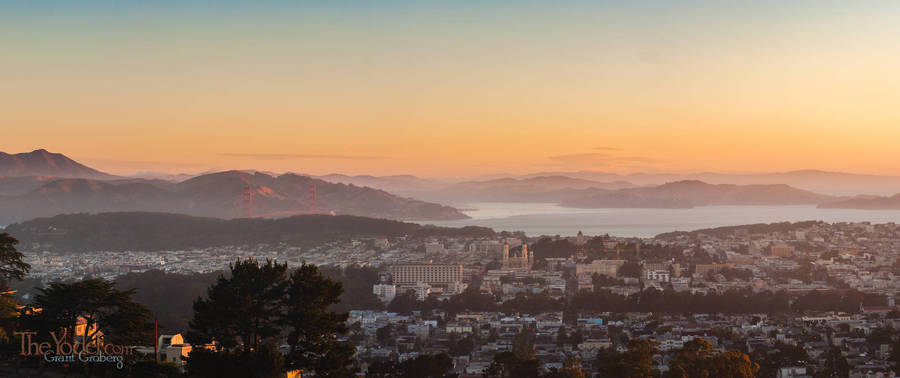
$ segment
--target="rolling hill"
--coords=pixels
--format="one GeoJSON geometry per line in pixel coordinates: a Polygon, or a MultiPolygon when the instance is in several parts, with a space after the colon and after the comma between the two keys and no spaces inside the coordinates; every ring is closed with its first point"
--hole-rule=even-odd
{"type": "Polygon", "coordinates": [[[157,211],[209,217],[230,218],[246,216],[243,199],[244,188],[252,188],[253,215],[275,213],[284,214],[315,209],[324,212],[403,220],[435,220],[464,219],[465,215],[451,207],[397,196],[380,190],[352,185],[338,184],[295,174],[272,176],[261,173],[252,174],[238,171],[228,171],[199,176],[176,184],[157,181],[136,179],[105,181],[82,179],[60,179],[51,181],[27,193],[0,197],[0,224],[68,213],[92,213],[118,211],[157,211]]]}

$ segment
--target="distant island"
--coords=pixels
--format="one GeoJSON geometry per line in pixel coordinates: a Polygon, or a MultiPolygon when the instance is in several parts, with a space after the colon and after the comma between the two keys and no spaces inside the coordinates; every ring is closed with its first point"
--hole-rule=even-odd
{"type": "Polygon", "coordinates": [[[889,197],[876,196],[872,197],[857,197],[849,199],[832,202],[823,203],[818,206],[820,208],[843,209],[877,210],[900,210],[900,193],[889,197]]]}

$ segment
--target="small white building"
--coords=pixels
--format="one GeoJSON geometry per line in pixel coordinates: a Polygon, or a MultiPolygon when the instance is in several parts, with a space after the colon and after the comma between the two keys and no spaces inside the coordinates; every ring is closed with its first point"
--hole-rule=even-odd
{"type": "Polygon", "coordinates": [[[392,284],[374,284],[373,287],[373,294],[377,297],[383,302],[387,303],[392,301],[396,297],[397,291],[397,286],[392,284]]]}
{"type": "Polygon", "coordinates": [[[157,341],[157,360],[164,360],[173,363],[178,366],[182,372],[187,361],[184,358],[188,356],[192,350],[192,345],[185,343],[181,334],[177,334],[173,335],[160,335],[157,341]]]}
{"type": "Polygon", "coordinates": [[[645,270],[645,278],[647,281],[660,282],[670,282],[670,272],[667,270],[645,270]]]}

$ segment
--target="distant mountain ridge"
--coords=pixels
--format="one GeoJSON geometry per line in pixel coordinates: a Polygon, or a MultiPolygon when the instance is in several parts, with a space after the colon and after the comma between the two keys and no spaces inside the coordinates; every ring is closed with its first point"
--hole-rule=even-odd
{"type": "Polygon", "coordinates": [[[613,190],[636,187],[625,181],[603,182],[555,175],[553,176],[539,176],[524,178],[500,178],[481,181],[465,181],[439,189],[417,194],[422,198],[442,202],[560,202],[578,195],[589,189],[600,190],[613,190]]]}
{"type": "Polygon", "coordinates": [[[626,181],[640,186],[653,185],[659,185],[670,182],[689,180],[697,180],[712,184],[758,185],[784,184],[800,189],[836,196],[850,196],[864,194],[890,195],[900,192],[900,176],[890,176],[836,172],[809,169],[783,172],[761,173],[721,173],[711,172],[689,173],[643,173],[621,174],[599,171],[552,171],[516,176],[522,178],[552,175],[560,175],[576,178],[601,181],[626,181]]]}
{"type": "Polygon", "coordinates": [[[684,180],[653,186],[623,189],[613,191],[591,190],[580,196],[563,201],[560,205],[568,207],[585,208],[690,208],[698,206],[737,205],[813,205],[835,200],[838,198],[798,189],[783,184],[771,185],[744,185],[722,184],[715,185],[696,180],[684,180]]]}
{"type": "Polygon", "coordinates": [[[51,176],[69,178],[106,179],[112,179],[117,177],[80,164],[60,153],[52,153],[44,149],[40,149],[26,153],[10,154],[0,151],[0,176],[7,177],[40,176],[51,176]]]}
{"type": "Polygon", "coordinates": [[[422,192],[434,190],[444,187],[449,184],[442,181],[431,179],[423,178],[411,175],[397,175],[383,176],[361,175],[352,176],[341,174],[329,174],[313,177],[330,182],[365,186],[383,190],[393,193],[409,196],[415,196],[422,192]]]}
{"type": "Polygon", "coordinates": [[[238,171],[228,171],[199,176],[179,183],[170,183],[158,180],[129,179],[105,181],[82,179],[60,179],[51,181],[25,194],[0,197],[0,224],[69,213],[91,213],[121,211],[154,211],[222,218],[245,217],[243,194],[246,187],[251,187],[253,215],[316,210],[352,215],[405,220],[442,220],[467,218],[459,211],[451,207],[397,196],[380,190],[352,185],[338,184],[295,174],[285,174],[276,177],[261,173],[250,174],[238,171]]]}
{"type": "Polygon", "coordinates": [[[817,206],[820,208],[845,209],[872,210],[900,210],[900,193],[891,196],[879,197],[863,196],[832,202],[824,203],[817,206]]]}

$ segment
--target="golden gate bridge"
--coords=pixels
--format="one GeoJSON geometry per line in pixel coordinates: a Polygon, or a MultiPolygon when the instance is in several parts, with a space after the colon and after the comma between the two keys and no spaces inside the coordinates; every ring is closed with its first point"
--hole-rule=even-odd
{"type": "Polygon", "coordinates": [[[253,197],[254,190],[252,186],[244,186],[241,200],[242,204],[242,216],[248,218],[272,218],[285,217],[294,215],[317,214],[324,214],[335,215],[334,211],[318,208],[317,186],[312,184],[296,202],[294,209],[288,210],[269,212],[258,214],[254,212],[253,197]]]}

